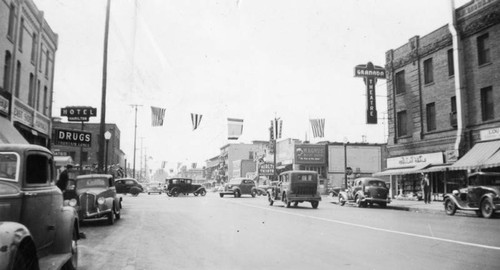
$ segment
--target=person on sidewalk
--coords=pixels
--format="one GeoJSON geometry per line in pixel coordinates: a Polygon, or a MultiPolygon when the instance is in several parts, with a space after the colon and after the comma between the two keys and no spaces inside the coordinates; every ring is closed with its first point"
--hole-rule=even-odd
{"type": "Polygon", "coordinates": [[[431,203],[430,188],[430,182],[428,176],[428,174],[422,174],[421,187],[425,204],[429,203],[429,204],[431,203]]]}

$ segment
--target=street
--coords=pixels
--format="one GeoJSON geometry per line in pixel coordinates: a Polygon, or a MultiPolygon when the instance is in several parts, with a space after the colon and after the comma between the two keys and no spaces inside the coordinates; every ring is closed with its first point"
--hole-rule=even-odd
{"type": "Polygon", "coordinates": [[[486,219],[468,215],[447,216],[443,214],[419,213],[377,208],[359,208],[351,206],[341,207],[328,198],[320,202],[318,209],[312,209],[309,203],[302,203],[296,208],[286,208],[279,202],[270,207],[265,196],[234,198],[230,195],[220,199],[218,194],[210,192],[204,197],[186,196],[172,197],[142,194],[137,197],[123,196],[122,218],[112,226],[106,225],[106,221],[85,222],[80,228],[88,237],[79,242],[79,269],[298,269],[497,269],[500,262],[500,249],[499,218],[486,219]]]}

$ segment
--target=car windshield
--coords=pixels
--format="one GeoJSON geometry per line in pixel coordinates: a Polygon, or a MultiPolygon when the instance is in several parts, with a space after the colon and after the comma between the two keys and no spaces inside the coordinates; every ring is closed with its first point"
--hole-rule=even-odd
{"type": "Polygon", "coordinates": [[[241,179],[234,179],[230,180],[228,184],[240,184],[241,183],[241,179]]]}
{"type": "Polygon", "coordinates": [[[78,179],[76,182],[77,189],[78,188],[97,187],[105,187],[107,186],[106,182],[106,178],[92,178],[88,179],[78,179]]]}
{"type": "Polygon", "coordinates": [[[17,175],[18,171],[19,163],[18,155],[15,153],[0,153],[0,179],[12,181],[17,181],[17,175]]]}
{"type": "Polygon", "coordinates": [[[386,187],[385,182],[381,181],[377,181],[376,179],[375,181],[371,180],[373,181],[368,181],[367,185],[369,186],[380,187],[386,187]]]}

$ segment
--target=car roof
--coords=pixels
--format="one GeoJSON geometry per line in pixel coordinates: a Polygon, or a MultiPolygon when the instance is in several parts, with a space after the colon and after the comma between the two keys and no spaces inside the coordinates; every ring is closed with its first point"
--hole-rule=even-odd
{"type": "Polygon", "coordinates": [[[138,181],[136,179],[132,178],[118,178],[120,179],[116,179],[115,181],[126,180],[131,180],[138,181]]]}
{"type": "Polygon", "coordinates": [[[378,181],[387,182],[384,180],[379,178],[371,177],[361,177],[353,179],[356,181],[360,180],[369,181],[378,181]]]}
{"type": "Polygon", "coordinates": [[[114,177],[110,174],[88,174],[86,175],[79,175],[75,178],[77,179],[81,179],[98,178],[110,178],[114,177]]]}

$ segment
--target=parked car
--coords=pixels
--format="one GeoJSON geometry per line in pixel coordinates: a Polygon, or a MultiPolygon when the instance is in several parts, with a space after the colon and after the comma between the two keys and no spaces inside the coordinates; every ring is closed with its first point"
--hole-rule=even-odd
{"type": "Polygon", "coordinates": [[[152,183],[148,183],[146,187],[146,191],[148,195],[153,194],[151,193],[155,193],[162,194],[164,191],[164,186],[159,182],[150,182],[152,183]]]}
{"type": "Polygon", "coordinates": [[[65,204],[75,207],[78,213],[80,221],[99,219],[103,218],[107,218],[109,225],[113,225],[116,219],[120,219],[121,215],[121,206],[122,198],[117,196],[113,176],[108,174],[91,174],[89,175],[80,175],[76,177],[74,186],[76,198],[65,200],[65,204]]]}
{"type": "Polygon", "coordinates": [[[23,145],[7,144],[0,144],[0,270],[15,269],[76,269],[78,262],[78,241],[80,237],[78,216],[74,208],[63,206],[63,198],[61,190],[55,185],[57,174],[52,153],[46,148],[30,144],[23,145]]]}
{"type": "Polygon", "coordinates": [[[169,197],[171,196],[176,197],[180,194],[189,195],[187,194],[193,193],[193,195],[198,196],[198,195],[205,196],[206,194],[206,189],[202,186],[198,184],[193,184],[192,182],[193,180],[189,178],[172,178],[170,179],[166,179],[167,188],[166,193],[169,197]]]}
{"type": "Polygon", "coordinates": [[[144,190],[143,186],[135,179],[131,178],[119,178],[121,179],[116,179],[115,182],[116,192],[119,194],[130,194],[134,196],[138,196],[140,192],[141,193],[145,191],[144,190]]]}
{"type": "Polygon", "coordinates": [[[253,180],[246,178],[234,178],[224,185],[224,190],[220,191],[219,194],[221,198],[225,195],[232,195],[236,198],[242,197],[240,196],[242,195],[250,195],[254,198],[257,194],[257,190],[255,186],[255,182],[253,180]]]}
{"type": "Polygon", "coordinates": [[[454,190],[451,194],[446,194],[444,197],[444,205],[446,214],[450,215],[454,215],[457,210],[475,211],[476,215],[480,217],[491,218],[494,214],[496,212],[500,210],[500,173],[492,172],[477,172],[469,175],[467,179],[467,187],[458,190],[454,190]]]}
{"type": "Polygon", "coordinates": [[[257,195],[262,196],[267,196],[268,191],[271,187],[268,185],[261,185],[256,187],[257,195]]]}
{"type": "Polygon", "coordinates": [[[338,196],[339,198],[339,203],[342,207],[347,202],[351,202],[356,203],[358,207],[365,207],[368,205],[378,204],[380,207],[385,208],[391,201],[389,194],[389,189],[386,185],[385,181],[381,179],[377,178],[369,177],[363,177],[354,179],[353,185],[348,187],[348,189],[341,191],[338,196]]]}
{"type": "Polygon", "coordinates": [[[268,193],[268,200],[271,207],[275,201],[280,201],[284,203],[285,207],[289,208],[293,202],[295,208],[300,203],[307,202],[311,203],[312,208],[316,209],[319,205],[319,201],[321,201],[321,197],[318,191],[318,172],[301,170],[294,170],[283,172],[279,175],[279,180],[271,183],[272,187],[268,193]]]}

